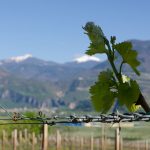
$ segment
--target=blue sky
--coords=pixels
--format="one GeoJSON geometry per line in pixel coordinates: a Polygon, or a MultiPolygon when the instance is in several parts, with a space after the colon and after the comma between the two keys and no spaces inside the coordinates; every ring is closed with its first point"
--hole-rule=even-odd
{"type": "Polygon", "coordinates": [[[4,59],[13,56],[23,55],[29,53],[36,57],[43,59],[48,60],[59,62],[63,62],[70,61],[76,57],[83,55],[89,44],[89,41],[87,37],[83,32],[82,26],[84,26],[87,21],[93,21],[101,26],[106,36],[116,35],[119,42],[120,41],[130,39],[150,40],[150,17],[149,19],[150,11],[150,1],[146,0],[141,1],[133,0],[93,0],[4,0],[0,2],[0,59],[4,59]]]}

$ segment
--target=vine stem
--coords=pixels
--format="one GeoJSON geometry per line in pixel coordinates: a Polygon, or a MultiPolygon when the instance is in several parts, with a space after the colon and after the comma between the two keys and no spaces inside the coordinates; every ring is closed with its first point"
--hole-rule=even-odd
{"type": "Polygon", "coordinates": [[[124,63],[124,61],[122,61],[120,67],[119,72],[121,75],[123,65],[124,63]]]}
{"type": "MultiPolygon", "coordinates": [[[[119,73],[118,72],[118,71],[114,63],[113,59],[111,55],[112,51],[108,40],[106,39],[105,39],[107,47],[108,47],[109,53],[107,53],[107,56],[111,66],[114,72],[117,79],[118,79],[119,83],[123,83],[121,74],[123,63],[124,65],[124,61],[122,61],[122,64],[121,62],[119,73]]],[[[149,113],[150,112],[150,108],[144,97],[141,92],[140,92],[138,100],[134,103],[137,105],[141,105],[142,107],[145,111],[145,112],[149,113]]]]}
{"type": "Polygon", "coordinates": [[[115,59],[112,57],[115,57],[111,55],[112,51],[108,40],[106,39],[105,39],[107,47],[108,47],[109,53],[107,53],[107,56],[111,66],[114,72],[116,77],[120,83],[124,82],[122,80],[121,73],[118,73],[118,71],[115,65],[113,60],[115,59]]]}
{"type": "Polygon", "coordinates": [[[141,92],[139,96],[139,97],[136,103],[134,104],[137,105],[141,105],[142,107],[145,111],[145,112],[150,113],[150,108],[143,95],[142,94],[141,92]]]}

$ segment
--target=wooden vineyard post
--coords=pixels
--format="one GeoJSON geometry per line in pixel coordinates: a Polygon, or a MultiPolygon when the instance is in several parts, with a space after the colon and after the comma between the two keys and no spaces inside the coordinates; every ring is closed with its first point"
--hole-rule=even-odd
{"type": "Polygon", "coordinates": [[[70,150],[73,150],[73,145],[74,147],[73,143],[74,145],[73,138],[71,135],[69,139],[70,145],[70,147],[69,145],[70,150]]]}
{"type": "Polygon", "coordinates": [[[103,123],[102,126],[102,131],[101,144],[101,150],[105,150],[105,131],[103,123]]]}
{"type": "Polygon", "coordinates": [[[123,139],[121,135],[120,136],[120,146],[119,144],[120,150],[123,150],[123,139]]]}
{"type": "Polygon", "coordinates": [[[149,149],[148,144],[148,140],[145,140],[145,150],[148,150],[149,149]]]}
{"type": "Polygon", "coordinates": [[[16,128],[13,132],[12,136],[13,135],[13,137],[12,137],[13,139],[13,150],[17,150],[17,130],[16,128]]]}
{"type": "Polygon", "coordinates": [[[28,134],[27,131],[28,133],[27,129],[24,129],[24,137],[26,143],[27,141],[27,137],[28,139],[27,134],[28,134]]]}
{"type": "Polygon", "coordinates": [[[47,150],[48,148],[48,126],[49,125],[45,124],[43,126],[43,132],[42,145],[42,150],[47,150]]]}
{"type": "Polygon", "coordinates": [[[115,132],[115,150],[120,150],[120,131],[118,127],[115,132]]]}
{"type": "Polygon", "coordinates": [[[94,143],[93,135],[91,135],[90,142],[90,150],[93,150],[93,141],[94,143]]]}
{"type": "Polygon", "coordinates": [[[81,136],[80,143],[80,150],[83,150],[84,140],[83,136],[82,138],[81,136]]]}
{"type": "Polygon", "coordinates": [[[2,150],[6,149],[5,148],[5,146],[6,142],[5,144],[6,140],[6,133],[4,129],[2,132],[2,150]]]}
{"type": "Polygon", "coordinates": [[[60,150],[61,148],[61,136],[59,130],[57,130],[56,137],[56,150],[60,150]]]}
{"type": "Polygon", "coordinates": [[[75,149],[79,149],[79,140],[77,136],[75,136],[75,142],[74,140],[75,145],[75,149]]]}
{"type": "Polygon", "coordinates": [[[67,137],[63,136],[63,148],[66,149],[66,138],[67,137]]]}
{"type": "Polygon", "coordinates": [[[22,131],[19,131],[19,142],[21,145],[22,141],[22,131]]]}
{"type": "Polygon", "coordinates": [[[35,144],[35,133],[33,131],[32,136],[32,150],[36,149],[34,148],[35,144]]]}
{"type": "Polygon", "coordinates": [[[137,147],[137,148],[135,149],[140,150],[140,146],[139,141],[138,139],[136,143],[137,147]]]}

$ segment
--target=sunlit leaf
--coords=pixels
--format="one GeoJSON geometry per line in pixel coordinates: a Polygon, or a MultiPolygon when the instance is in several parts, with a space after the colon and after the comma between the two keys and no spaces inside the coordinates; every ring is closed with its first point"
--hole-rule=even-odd
{"type": "Polygon", "coordinates": [[[99,53],[106,53],[107,51],[105,47],[104,39],[104,35],[102,29],[98,26],[93,23],[93,22],[89,22],[82,28],[86,31],[85,34],[87,34],[91,42],[89,47],[87,48],[89,48],[86,52],[86,54],[91,55],[93,55],[99,53]]]}
{"type": "Polygon", "coordinates": [[[130,78],[127,76],[123,74],[122,77],[122,79],[123,83],[128,82],[130,82],[130,78]]]}
{"type": "Polygon", "coordinates": [[[117,50],[121,56],[124,62],[130,65],[131,67],[138,76],[140,74],[138,70],[137,71],[137,67],[141,64],[140,63],[137,59],[137,55],[138,55],[137,51],[136,51],[132,49],[132,45],[131,42],[124,42],[117,44],[112,47],[117,50]]]}
{"type": "Polygon", "coordinates": [[[116,92],[111,89],[116,89],[115,81],[112,80],[112,76],[113,76],[112,72],[109,70],[101,72],[98,78],[98,81],[94,83],[96,84],[92,86],[91,86],[90,90],[92,102],[96,110],[102,112],[107,112],[111,107],[114,102],[116,94],[116,92]]]}
{"type": "Polygon", "coordinates": [[[128,109],[132,112],[134,112],[139,110],[141,106],[140,105],[136,105],[135,103],[128,107],[128,109]]]}
{"type": "Polygon", "coordinates": [[[127,82],[119,84],[118,91],[118,96],[119,104],[122,105],[126,105],[128,109],[130,109],[133,103],[134,104],[137,100],[139,96],[140,92],[140,91],[139,87],[136,81],[132,80],[131,79],[129,83],[127,82]]]}

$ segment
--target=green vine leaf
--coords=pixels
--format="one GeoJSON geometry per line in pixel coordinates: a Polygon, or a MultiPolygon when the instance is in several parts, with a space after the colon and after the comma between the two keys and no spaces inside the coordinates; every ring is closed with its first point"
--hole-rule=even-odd
{"type": "Polygon", "coordinates": [[[114,80],[113,79],[113,73],[109,70],[101,72],[98,78],[98,81],[94,83],[96,84],[95,85],[91,86],[90,90],[92,102],[96,110],[99,111],[103,112],[103,113],[108,111],[114,102],[116,94],[116,84],[114,80]]]}
{"type": "Polygon", "coordinates": [[[113,45],[113,48],[117,50],[121,56],[124,62],[130,65],[131,67],[137,75],[140,75],[139,70],[138,72],[137,68],[140,64],[140,63],[137,59],[137,55],[138,55],[137,51],[133,50],[132,51],[132,46],[131,42],[124,42],[117,44],[113,45]]]}
{"type": "Polygon", "coordinates": [[[117,44],[115,44],[116,38],[115,36],[111,37],[110,41],[106,38],[101,28],[93,23],[94,22],[89,22],[82,28],[86,31],[85,34],[87,34],[91,42],[89,48],[86,52],[87,55],[101,54],[103,53],[107,55],[107,57],[112,69],[112,71],[109,70],[101,72],[96,83],[90,88],[91,98],[93,104],[96,110],[102,112],[108,112],[108,111],[111,107],[116,99],[119,101],[120,105],[124,105],[131,111],[137,110],[137,106],[135,104],[137,101],[141,92],[137,83],[137,82],[122,74],[122,68],[124,63],[128,64],[133,70],[137,75],[140,75],[139,70],[138,72],[137,68],[140,64],[141,63],[137,60],[137,56],[138,54],[134,49],[133,51],[131,42],[124,42],[117,44]],[[114,58],[118,57],[115,52],[118,52],[122,58],[122,62],[120,64],[120,68],[118,69],[115,63],[115,59],[114,58]]]}
{"type": "Polygon", "coordinates": [[[120,105],[126,105],[129,110],[132,111],[132,105],[137,101],[139,97],[140,91],[139,87],[136,81],[134,80],[130,80],[130,82],[120,83],[118,87],[118,98],[120,105]]]}
{"type": "Polygon", "coordinates": [[[104,37],[105,37],[101,28],[93,23],[94,22],[89,22],[82,28],[86,31],[85,34],[87,34],[91,42],[89,47],[87,48],[89,48],[86,52],[86,54],[91,55],[93,55],[99,53],[107,53],[107,49],[105,48],[104,37]]]}

